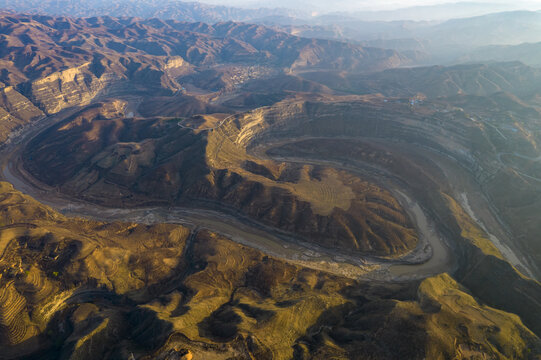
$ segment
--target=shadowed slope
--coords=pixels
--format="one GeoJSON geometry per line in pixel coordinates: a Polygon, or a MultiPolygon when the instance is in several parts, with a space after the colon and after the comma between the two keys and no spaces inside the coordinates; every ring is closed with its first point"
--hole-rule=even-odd
{"type": "Polygon", "coordinates": [[[284,163],[260,159],[249,154],[246,149],[253,141],[283,126],[284,114],[298,106],[303,113],[303,104],[284,103],[282,107],[277,107],[278,113],[257,111],[227,120],[224,124],[211,131],[192,130],[177,126],[176,121],[158,120],[124,119],[113,113],[108,119],[98,116],[99,106],[86,110],[39,136],[29,147],[25,155],[27,168],[40,179],[71,194],[107,204],[157,202],[172,204],[187,204],[204,201],[205,206],[226,207],[241,211],[253,218],[301,236],[305,239],[336,249],[350,249],[369,254],[396,256],[415,248],[416,236],[408,216],[394,197],[376,184],[344,171],[329,167],[284,163]],[[65,156],[56,156],[57,149],[64,149],[65,156]]]}
{"type": "Polygon", "coordinates": [[[513,315],[481,305],[446,274],[420,283],[389,284],[384,285],[361,283],[286,263],[206,231],[194,232],[176,225],[143,225],[131,223],[101,223],[65,217],[14,190],[8,183],[0,183],[0,219],[4,225],[0,227],[3,249],[0,261],[0,340],[5,358],[51,359],[64,358],[91,359],[98,357],[105,359],[127,358],[132,353],[143,359],[165,359],[175,353],[210,359],[299,359],[332,357],[387,359],[402,356],[418,360],[435,353],[444,358],[472,352],[500,359],[522,358],[534,359],[541,342],[513,315]],[[25,229],[21,233],[12,232],[15,228],[25,229]]]}

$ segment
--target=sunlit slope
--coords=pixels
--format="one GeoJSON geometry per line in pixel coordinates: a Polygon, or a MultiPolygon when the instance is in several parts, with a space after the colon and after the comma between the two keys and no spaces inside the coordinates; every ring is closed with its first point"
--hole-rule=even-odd
{"type": "MultiPolygon", "coordinates": [[[[268,120],[260,116],[266,111],[250,113],[238,118],[231,118],[211,131],[193,130],[177,126],[178,120],[140,119],[126,119],[110,110],[112,103],[101,106],[97,105],[75,115],[61,124],[45,132],[33,141],[25,155],[27,168],[41,180],[52,186],[60,186],[62,190],[76,196],[116,206],[122,202],[136,204],[157,202],[170,205],[188,205],[203,201],[203,205],[238,210],[255,219],[328,247],[354,250],[369,254],[393,256],[407,252],[416,246],[416,235],[408,216],[391,193],[372,182],[345,171],[325,166],[294,164],[259,158],[248,153],[246,146],[282,125],[273,119],[268,120]]],[[[276,115],[285,122],[289,109],[297,107],[297,103],[287,104],[276,115]]]]}
{"type": "Polygon", "coordinates": [[[167,354],[189,352],[196,357],[212,359],[302,359],[306,358],[383,359],[405,356],[412,359],[420,359],[430,356],[443,359],[472,354],[500,359],[535,359],[540,350],[541,341],[514,315],[482,305],[448,275],[427,279],[421,283],[385,284],[362,283],[285,263],[206,231],[197,232],[175,225],[141,225],[130,223],[101,223],[65,217],[14,190],[8,183],[0,183],[0,196],[2,255],[0,259],[0,295],[3,300],[0,310],[0,338],[5,358],[33,358],[38,352],[41,359],[71,358],[78,359],[105,358],[128,358],[132,352],[138,358],[166,358],[167,354]]]}

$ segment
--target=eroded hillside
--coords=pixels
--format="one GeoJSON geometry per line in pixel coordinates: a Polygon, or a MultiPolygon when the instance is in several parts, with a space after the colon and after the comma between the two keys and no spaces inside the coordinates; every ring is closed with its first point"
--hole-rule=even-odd
{"type": "Polygon", "coordinates": [[[249,109],[273,103],[291,95],[291,91],[305,91],[322,90],[322,86],[296,77],[289,72],[310,68],[333,69],[363,72],[397,66],[410,60],[396,52],[324,40],[303,39],[261,26],[228,22],[214,25],[128,18],[97,17],[81,19],[35,15],[0,14],[0,65],[2,69],[0,76],[0,138],[3,142],[10,132],[19,130],[41,118],[75,106],[87,105],[96,100],[118,95],[137,97],[136,102],[143,102],[141,113],[148,115],[173,115],[182,116],[235,109],[249,109]],[[269,96],[268,86],[277,89],[269,96]],[[165,111],[164,102],[170,110],[165,111]]]}
{"type": "Polygon", "coordinates": [[[225,118],[211,131],[195,130],[177,125],[178,120],[126,119],[117,113],[108,111],[112,104],[97,105],[70,118],[36,138],[26,153],[27,169],[50,186],[59,186],[62,190],[74,196],[114,206],[121,203],[135,205],[156,202],[172,205],[191,205],[203,202],[204,206],[239,210],[253,218],[329,248],[352,250],[367,254],[396,256],[414,249],[417,243],[415,231],[408,215],[391,193],[373,182],[346,171],[322,165],[302,165],[257,158],[247,152],[247,148],[264,133],[282,130],[289,131],[294,125],[285,115],[294,112],[305,113],[302,103],[285,103],[283,107],[269,112],[263,110],[232,118],[225,118]],[[60,149],[66,153],[65,157],[50,156],[60,149]]]}
{"type": "Polygon", "coordinates": [[[54,359],[126,358],[147,359],[342,359],[539,359],[541,326],[539,251],[540,111],[539,71],[517,63],[381,70],[407,64],[409,60],[395,52],[340,42],[300,38],[262,26],[229,22],[214,24],[104,17],[82,19],[4,14],[0,15],[0,176],[55,208],[45,206],[6,183],[0,185],[0,357],[54,359]],[[84,215],[86,219],[69,217],[65,213],[84,215]]]}
{"type": "Polygon", "coordinates": [[[465,354],[487,355],[497,359],[534,358],[541,345],[538,337],[525,327],[517,316],[482,305],[446,274],[417,283],[379,285],[353,281],[286,263],[207,231],[192,230],[176,225],[145,225],[130,223],[102,223],[66,217],[16,191],[8,183],[0,183],[0,233],[2,256],[0,260],[0,341],[5,358],[31,358],[39,353],[41,359],[127,358],[133,353],[136,357],[165,359],[175,353],[182,354],[190,353],[196,358],[235,359],[289,359],[322,358],[359,359],[368,357],[382,359],[404,356],[412,359],[431,358],[442,359],[465,354]]]}

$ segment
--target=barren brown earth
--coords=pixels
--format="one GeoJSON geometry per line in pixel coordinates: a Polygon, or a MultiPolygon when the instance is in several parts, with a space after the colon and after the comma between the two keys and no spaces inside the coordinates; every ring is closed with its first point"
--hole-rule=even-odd
{"type": "Polygon", "coordinates": [[[1,65],[0,138],[6,150],[23,148],[24,167],[34,177],[73,199],[128,209],[147,204],[166,210],[182,204],[210,209],[232,216],[244,216],[323,246],[357,255],[377,255],[381,261],[408,261],[408,256],[431,253],[417,232],[401,194],[402,189],[418,203],[457,261],[446,273],[419,280],[374,277],[372,281],[348,279],[273,257],[208,230],[171,224],[124,222],[112,223],[69,218],[2,183],[0,187],[0,356],[11,358],[166,358],[191,355],[196,359],[453,359],[460,358],[539,359],[541,316],[539,273],[538,210],[539,72],[518,63],[390,70],[370,75],[366,72],[402,65],[408,60],[395,52],[330,41],[303,39],[260,26],[228,22],[214,25],[103,17],[84,19],[9,14],[0,16],[1,65]],[[41,131],[31,129],[65,112],[68,118],[41,131]]]}
{"type": "MultiPolygon", "coordinates": [[[[344,171],[322,166],[304,166],[258,159],[246,153],[246,146],[250,143],[249,133],[255,122],[250,114],[238,119],[233,118],[211,131],[201,131],[180,127],[175,120],[137,119],[124,119],[116,113],[109,110],[113,104],[95,105],[36,137],[25,156],[27,169],[50,186],[58,186],[65,192],[77,197],[113,206],[123,203],[133,205],[156,202],[172,206],[205,201],[208,206],[228,206],[264,222],[330,248],[354,250],[364,254],[391,256],[403,254],[415,248],[417,241],[413,225],[397,200],[387,191],[376,184],[344,171]],[[65,150],[67,157],[50,156],[60,148],[65,150]]],[[[273,126],[261,121],[261,129],[273,126]]]]}
{"type": "MultiPolygon", "coordinates": [[[[225,109],[219,104],[210,104],[220,92],[238,90],[245,85],[250,89],[220,100],[235,108],[252,108],[270,103],[266,86],[277,86],[271,98],[280,99],[290,96],[286,91],[308,91],[325,87],[284,73],[307,68],[340,69],[361,72],[397,66],[409,60],[394,51],[371,48],[324,40],[303,39],[261,26],[230,22],[211,25],[152,19],[97,17],[82,19],[36,15],[1,13],[0,18],[0,95],[1,141],[6,140],[8,134],[48,114],[53,114],[70,107],[89,104],[96,99],[117,95],[143,95],[147,97],[161,97],[175,94],[184,96],[168,106],[169,113],[182,116],[225,109]],[[276,82],[267,80],[276,76],[276,82]]],[[[163,116],[167,114],[163,106],[149,100],[141,109],[142,113],[156,115],[156,105],[163,116]]]]}
{"type": "Polygon", "coordinates": [[[0,341],[4,358],[77,359],[135,357],[165,359],[176,354],[191,353],[195,358],[216,359],[321,359],[331,357],[341,359],[435,358],[442,359],[469,353],[501,359],[534,358],[541,345],[540,340],[514,315],[482,305],[447,274],[421,281],[394,285],[359,282],[288,264],[209,232],[192,230],[176,225],[143,225],[131,223],[102,223],[66,217],[1,183],[0,188],[1,238],[0,279],[0,341]]]}
{"type": "MultiPolygon", "coordinates": [[[[286,101],[267,108],[259,109],[236,116],[218,127],[203,131],[180,127],[174,120],[174,125],[194,136],[203,134],[207,140],[205,149],[206,163],[216,168],[223,166],[240,170],[244,176],[255,176],[264,184],[269,180],[276,180],[275,169],[276,160],[267,157],[255,150],[266,141],[273,141],[287,134],[293,138],[308,134],[327,137],[327,141],[338,141],[348,152],[348,143],[343,141],[343,134],[360,141],[374,135],[392,142],[375,151],[371,149],[360,150],[360,156],[355,161],[372,163],[373,167],[389,171],[397,176],[424,206],[428,207],[436,220],[438,228],[453,241],[451,245],[459,259],[458,268],[453,272],[474,294],[493,306],[517,313],[537,333],[540,322],[537,299],[541,289],[539,283],[524,276],[506,261],[507,251],[483,228],[484,224],[468,212],[468,203],[462,202],[454,184],[447,181],[448,176],[440,165],[428,156],[419,156],[427,148],[432,149],[426,155],[440,154],[442,159],[466,160],[469,138],[475,138],[479,152],[491,149],[491,133],[486,133],[482,127],[462,110],[448,111],[437,102],[414,111],[408,106],[395,99],[390,105],[380,97],[349,97],[344,101],[311,102],[307,101],[286,101]],[[411,157],[405,161],[394,157],[397,151],[406,153],[411,157]],[[410,147],[400,147],[399,138],[408,138],[410,147]],[[490,273],[499,273],[496,280],[490,273]],[[252,162],[246,165],[246,158],[252,162]]],[[[303,167],[332,167],[336,160],[347,163],[340,153],[340,147],[330,147],[339,153],[328,152],[334,158],[329,165],[311,165],[308,160],[303,167]]],[[[42,141],[38,135],[27,149],[26,158],[46,155],[46,148],[30,155],[29,151],[42,141]]],[[[48,131],[56,132],[71,122],[67,121],[48,131]]],[[[471,177],[475,170],[466,168],[465,178],[471,177]]],[[[333,171],[342,172],[344,167],[338,166],[333,171]]],[[[523,267],[523,272],[528,273],[528,267],[523,267]]],[[[52,135],[43,133],[43,139],[52,135]]],[[[113,198],[116,190],[109,193],[113,198]]],[[[327,155],[319,154],[324,160],[327,155]]],[[[116,123],[107,119],[108,124],[116,123]]],[[[357,151],[353,146],[350,151],[357,151]]]]}

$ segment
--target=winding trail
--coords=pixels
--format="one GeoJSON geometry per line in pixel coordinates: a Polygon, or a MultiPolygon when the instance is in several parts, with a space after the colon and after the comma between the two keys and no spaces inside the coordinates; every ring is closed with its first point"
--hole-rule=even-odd
{"type": "Polygon", "coordinates": [[[187,129],[194,131],[210,131],[216,129],[220,127],[228,120],[238,115],[239,114],[233,114],[231,115],[226,117],[219,122],[219,123],[212,127],[204,128],[197,128],[184,125],[179,121],[177,124],[178,126],[182,128],[187,129]]]}
{"type": "Polygon", "coordinates": [[[497,158],[500,163],[504,166],[510,167],[511,168],[518,174],[522,176],[535,181],[541,183],[541,178],[540,178],[527,174],[513,166],[508,164],[504,161],[502,160],[502,156],[505,155],[510,155],[515,156],[522,159],[528,160],[534,162],[541,162],[541,155],[536,157],[531,157],[520,154],[515,152],[511,153],[509,153],[501,152],[497,154],[497,158]]]}

